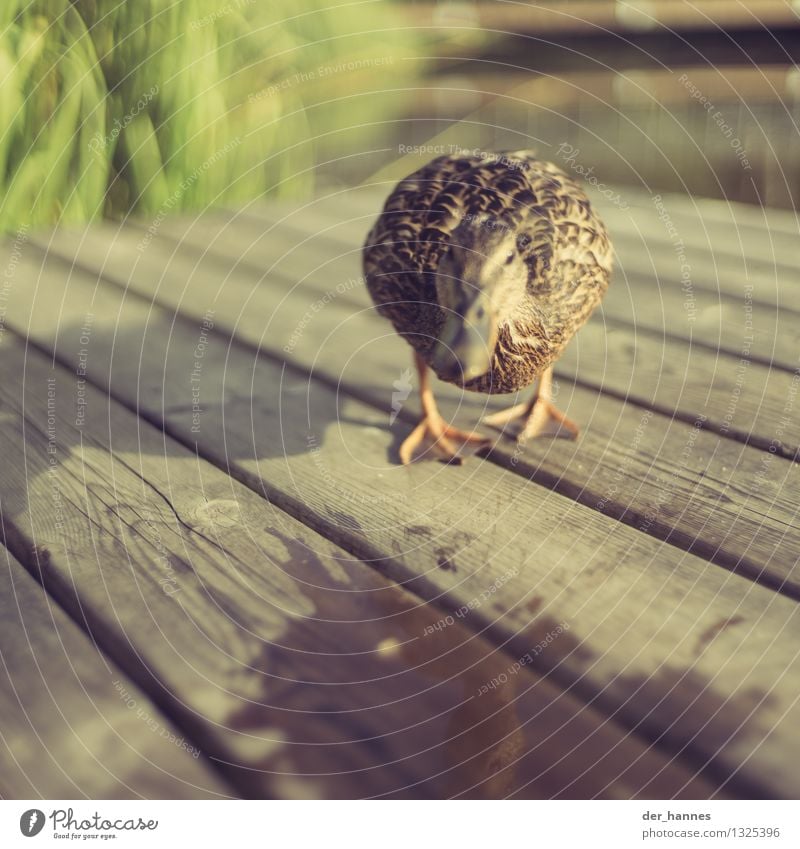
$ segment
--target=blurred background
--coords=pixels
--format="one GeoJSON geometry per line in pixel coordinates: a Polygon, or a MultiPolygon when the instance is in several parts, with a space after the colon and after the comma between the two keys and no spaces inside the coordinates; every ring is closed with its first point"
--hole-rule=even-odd
{"type": "Polygon", "coordinates": [[[476,2],[413,3],[417,22],[452,28],[445,47],[428,68],[429,88],[419,100],[417,114],[434,116],[440,124],[460,119],[478,123],[480,146],[518,147],[528,142],[558,155],[559,146],[577,172],[592,168],[598,180],[662,191],[667,190],[781,206],[794,206],[798,191],[800,71],[794,66],[800,53],[800,3],[787,0],[619,0],[568,0],[550,3],[476,2]]]}
{"type": "Polygon", "coordinates": [[[800,3],[787,0],[564,0],[548,3],[495,0],[368,0],[349,2],[262,0],[4,0],[0,8],[1,228],[6,232],[29,226],[234,205],[257,196],[303,197],[330,183],[360,183],[393,169],[399,175],[436,154],[430,147],[498,149],[529,148],[600,185],[680,192],[783,207],[795,206],[799,190],[800,3]]]}

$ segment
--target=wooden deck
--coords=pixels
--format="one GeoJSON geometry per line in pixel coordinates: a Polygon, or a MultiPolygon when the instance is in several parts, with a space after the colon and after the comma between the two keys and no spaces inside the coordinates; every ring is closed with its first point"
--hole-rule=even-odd
{"type": "MultiPolygon", "coordinates": [[[[799,342],[797,220],[787,214],[667,197],[661,209],[648,197],[624,189],[625,208],[599,202],[618,249],[618,267],[608,299],[557,367],[558,405],[584,427],[579,440],[539,439],[522,451],[502,437],[488,456],[450,467],[433,461],[400,468],[396,451],[419,411],[408,381],[409,349],[369,307],[360,271],[360,245],[388,184],[338,192],[300,206],[254,205],[242,210],[19,237],[7,243],[0,368],[0,502],[7,568],[2,571],[0,793],[6,797],[452,797],[798,797],[800,793],[800,616],[799,342]]],[[[440,386],[445,409],[464,425],[512,399],[468,395],[440,386]]]]}

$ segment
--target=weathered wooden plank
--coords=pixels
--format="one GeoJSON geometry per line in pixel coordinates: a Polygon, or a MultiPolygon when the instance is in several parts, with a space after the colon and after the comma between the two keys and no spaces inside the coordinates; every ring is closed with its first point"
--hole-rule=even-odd
{"type": "MultiPolygon", "coordinates": [[[[580,332],[558,365],[560,373],[692,423],[704,416],[704,426],[722,434],[793,458],[800,449],[800,418],[791,416],[800,376],[800,356],[783,363],[783,370],[769,369],[750,356],[756,338],[750,339],[752,320],[746,313],[742,328],[742,345],[737,358],[721,356],[704,346],[690,346],[664,335],[663,329],[643,329],[632,335],[631,326],[604,327],[604,316],[613,309],[613,300],[607,310],[605,304],[594,319],[580,332]]],[[[136,250],[137,236],[119,234],[111,244],[90,233],[81,248],[80,258],[93,270],[108,264],[108,275],[126,284],[132,279],[134,285],[144,285],[143,294],[150,297],[155,288],[146,281],[159,268],[174,251],[153,252],[136,250]]],[[[328,292],[326,302],[340,298],[337,287],[355,295],[360,281],[360,249],[355,246],[321,257],[309,252],[314,267],[301,281],[304,285],[315,278],[317,288],[328,292]]],[[[286,304],[287,288],[290,292],[299,269],[292,266],[292,275],[284,277],[274,269],[264,270],[279,277],[278,285],[247,289],[245,282],[249,268],[242,266],[237,251],[236,274],[224,277],[228,296],[236,286],[242,286],[249,309],[257,309],[263,317],[292,309],[293,304],[286,304]]],[[[192,260],[182,255],[175,260],[177,268],[190,264],[192,260]]],[[[195,279],[200,273],[198,256],[193,267],[195,279]]],[[[71,251],[70,246],[53,244],[56,250],[71,251]]],[[[264,233],[263,242],[275,238],[276,233],[264,233]]],[[[224,242],[227,233],[223,230],[217,243],[224,242]]],[[[170,293],[163,292],[158,297],[170,298],[170,293]]],[[[310,216],[308,209],[303,209],[303,218],[310,216]]],[[[56,236],[62,244],[68,236],[56,236]]],[[[760,333],[762,347],[766,336],[760,333]]]]}
{"type": "MultiPolygon", "coordinates": [[[[698,796],[712,795],[715,787],[647,746],[526,667],[497,686],[482,688],[506,673],[515,660],[455,621],[439,624],[444,614],[401,589],[119,407],[89,385],[82,385],[82,425],[74,426],[76,377],[46,364],[39,353],[8,344],[2,344],[2,401],[9,413],[0,426],[0,450],[25,458],[1,484],[5,523],[23,554],[33,547],[46,584],[67,603],[79,603],[90,629],[194,728],[195,735],[248,795],[349,795],[698,796]],[[46,407],[48,433],[40,433],[45,386],[54,403],[46,407]],[[48,466],[47,451],[55,444],[56,467],[48,466]]],[[[128,368],[137,356],[126,330],[104,340],[105,320],[115,324],[119,316],[103,311],[100,296],[79,305],[99,309],[89,334],[62,334],[66,354],[72,355],[74,338],[88,335],[87,372],[109,368],[112,343],[128,368]]],[[[178,356],[183,387],[194,349],[181,348],[178,356]]],[[[214,382],[222,357],[204,361],[203,380],[214,382]]],[[[170,337],[157,319],[149,328],[164,344],[170,337]]]]}
{"type": "MultiPolygon", "coordinates": [[[[4,422],[0,429],[3,451],[27,458],[4,479],[5,524],[18,523],[19,551],[47,551],[43,580],[63,602],[88,612],[90,628],[136,678],[156,677],[145,684],[192,728],[204,751],[228,766],[242,793],[275,795],[277,776],[322,775],[308,781],[304,792],[353,795],[366,791],[357,778],[359,769],[378,773],[383,753],[341,746],[354,731],[344,722],[337,731],[330,722],[293,721],[292,713],[324,708],[303,685],[314,680],[313,664],[302,662],[331,640],[299,630],[306,640],[290,637],[296,621],[316,614],[315,603],[288,574],[301,568],[305,538],[290,527],[270,526],[274,510],[256,498],[239,498],[227,478],[171,444],[123,409],[107,409],[102,395],[82,386],[86,405],[80,430],[75,428],[77,386],[74,376],[62,372],[48,375],[34,353],[23,354],[6,344],[3,360],[3,402],[18,413],[41,413],[52,380],[59,462],[57,484],[49,480],[45,437],[29,419],[4,422]],[[57,491],[64,531],[55,523],[49,490],[57,491]],[[268,583],[257,581],[257,566],[267,557],[271,567],[268,583]],[[114,456],[96,441],[106,426],[105,441],[114,441],[114,456]],[[238,537],[244,531],[256,541],[243,545],[238,537]],[[127,569],[109,572],[115,562],[127,563],[127,569]],[[69,595],[72,580],[77,584],[77,597],[69,595]],[[24,386],[17,377],[25,371],[29,377],[24,386]],[[220,545],[224,535],[236,545],[220,545]],[[285,654],[299,658],[290,665],[285,654]]],[[[379,791],[411,781],[400,769],[390,780],[371,774],[370,787],[379,791]]],[[[330,700],[331,708],[369,708],[358,699],[330,700]]],[[[336,548],[312,545],[309,550],[337,558],[336,548]]],[[[376,737],[374,729],[357,737],[376,737]]]]}
{"type": "MultiPolygon", "coordinates": [[[[428,598],[469,612],[470,628],[486,631],[520,658],[553,633],[554,622],[570,626],[533,660],[535,666],[666,746],[708,766],[714,775],[746,784],[748,791],[780,796],[797,793],[796,686],[798,671],[798,609],[793,602],[486,463],[444,468],[434,463],[398,469],[388,457],[394,436],[386,427],[384,414],[264,360],[221,336],[204,357],[204,413],[195,421],[189,404],[174,401],[184,386],[194,338],[193,325],[142,303],[140,325],[125,316],[115,344],[125,353],[111,361],[98,340],[88,364],[92,378],[167,427],[270,499],[428,598]]],[[[63,307],[51,296],[58,281],[47,275],[40,280],[40,298],[29,327],[37,343],[70,357],[68,339],[95,284],[73,275],[63,307]]],[[[25,304],[16,300],[9,322],[30,314],[25,304]]],[[[104,298],[124,298],[120,290],[100,288],[104,298]]],[[[107,302],[101,314],[116,315],[107,302]]]]}
{"type": "MultiPolygon", "coordinates": [[[[673,194],[648,193],[631,186],[608,186],[614,200],[585,182],[584,187],[611,230],[615,242],[625,246],[625,254],[632,254],[631,246],[646,237],[646,249],[674,256],[676,241],[695,251],[691,256],[700,262],[703,255],[738,261],[732,268],[735,277],[745,266],[769,278],[779,273],[794,286],[800,283],[795,255],[797,237],[800,233],[800,224],[795,213],[747,204],[673,194]]],[[[358,187],[332,190],[327,194],[301,204],[295,202],[265,203],[257,200],[235,210],[218,210],[207,214],[257,220],[272,225],[280,221],[288,227],[294,223],[306,234],[335,227],[346,238],[359,243],[394,185],[393,180],[377,180],[358,187]]],[[[562,165],[567,171],[576,170],[576,176],[590,167],[576,150],[574,160],[570,160],[571,151],[556,148],[543,153],[562,165]]],[[[711,274],[715,287],[731,285],[725,275],[711,274]]],[[[170,227],[190,219],[177,217],[164,222],[170,227]]]]}
{"type": "Polygon", "coordinates": [[[800,274],[795,258],[798,228],[795,222],[794,232],[777,225],[789,223],[785,215],[779,215],[774,228],[767,214],[743,204],[731,204],[727,220],[708,214],[707,201],[699,200],[695,203],[676,195],[643,197],[637,192],[622,191],[627,209],[595,198],[614,240],[619,267],[631,273],[652,275],[652,266],[656,268],[660,279],[677,289],[703,289],[762,304],[771,308],[796,308],[797,294],[800,290],[800,274]]]}
{"type": "MultiPolygon", "coordinates": [[[[746,347],[750,360],[795,371],[800,347],[800,314],[757,301],[743,283],[738,297],[696,284],[691,273],[686,284],[679,282],[681,264],[675,252],[657,261],[644,240],[639,246],[642,259],[629,263],[625,257],[634,250],[632,246],[619,263],[614,283],[604,300],[602,316],[717,349],[738,357],[746,347]]],[[[279,213],[260,215],[218,212],[191,220],[180,218],[165,222],[159,233],[179,243],[179,252],[163,244],[150,245],[162,262],[187,263],[192,271],[197,263],[197,250],[203,255],[203,263],[214,263],[218,252],[259,275],[268,271],[284,280],[303,280],[303,284],[323,293],[330,287],[317,273],[321,259],[351,251],[362,242],[372,214],[333,223],[326,215],[307,222],[312,232],[298,215],[282,223],[279,213]],[[265,239],[266,226],[274,228],[265,239]]],[[[353,287],[339,297],[362,307],[369,303],[362,286],[353,287]]],[[[341,276],[335,264],[326,264],[329,275],[337,278],[341,276]]],[[[219,265],[228,272],[231,266],[219,265]]]]}
{"type": "MultiPolygon", "coordinates": [[[[625,209],[586,187],[610,230],[617,254],[618,275],[657,278],[662,288],[701,297],[704,291],[759,304],[774,315],[777,306],[795,308],[800,287],[800,271],[795,260],[798,226],[790,231],[788,213],[777,217],[786,229],[773,229],[703,218],[703,203],[695,214],[674,195],[661,198],[658,206],[650,195],[646,200],[636,190],[619,189],[625,209]]],[[[380,184],[336,193],[302,205],[252,203],[243,209],[209,214],[211,227],[216,216],[235,221],[235,229],[246,227],[249,220],[295,233],[289,245],[284,238],[272,239],[275,261],[289,248],[313,234],[329,236],[357,248],[361,244],[391,185],[380,184]]],[[[204,222],[178,218],[167,222],[162,232],[197,238],[204,222]]],[[[752,213],[739,212],[743,204],[734,204],[732,214],[752,220],[752,213]]],[[[226,231],[226,241],[235,235],[226,231]]],[[[212,237],[220,235],[219,225],[212,237]]]]}
{"type": "MultiPolygon", "coordinates": [[[[656,277],[661,283],[660,288],[702,297],[703,291],[760,304],[774,314],[777,306],[795,308],[800,287],[800,271],[794,259],[798,234],[773,232],[764,228],[739,228],[713,222],[708,226],[702,217],[672,213],[673,195],[656,206],[651,197],[649,206],[638,205],[625,209],[590,191],[601,215],[609,227],[616,250],[618,275],[656,277]]],[[[208,214],[211,224],[216,216],[234,221],[237,229],[252,221],[250,233],[260,225],[290,230],[294,245],[313,234],[326,236],[359,248],[391,185],[383,188],[366,187],[339,193],[299,206],[252,203],[243,210],[224,211],[208,214]]],[[[190,238],[203,228],[203,222],[179,218],[169,222],[162,232],[185,233],[190,238]]],[[[274,249],[283,248],[284,253],[292,245],[280,238],[272,241],[274,249]]]]}
{"type": "MultiPolygon", "coordinates": [[[[705,250],[764,260],[797,273],[793,252],[800,229],[800,220],[795,212],[776,208],[681,194],[652,192],[629,185],[607,187],[619,198],[612,200],[589,182],[584,182],[585,189],[604,218],[621,224],[620,237],[639,230],[646,231],[653,242],[674,242],[664,219],[665,214],[675,221],[685,244],[705,250]]],[[[272,222],[306,208],[312,215],[327,214],[328,220],[324,226],[340,220],[344,209],[353,214],[344,217],[343,224],[354,216],[377,215],[395,182],[394,176],[367,181],[362,186],[330,189],[328,193],[303,203],[292,202],[268,203],[256,200],[234,210],[219,210],[223,214],[245,213],[259,219],[272,222]]],[[[580,179],[583,171],[591,167],[591,163],[584,163],[581,152],[556,148],[542,152],[580,179]]],[[[396,171],[398,179],[423,164],[413,157],[396,171]]]]}
{"type": "Polygon", "coordinates": [[[7,550],[0,547],[0,785],[0,796],[5,799],[62,798],[223,798],[235,795],[216,775],[185,735],[161,714],[149,698],[92,643],[7,550]]]}
{"type": "MultiPolygon", "coordinates": [[[[760,225],[738,223],[733,216],[726,223],[703,213],[702,205],[693,213],[674,195],[662,196],[657,194],[650,198],[648,205],[636,200],[637,194],[626,195],[621,189],[627,209],[607,203],[595,194],[595,200],[617,242],[625,246],[627,253],[631,253],[637,241],[645,240],[647,246],[668,256],[671,251],[674,263],[679,246],[684,247],[690,260],[701,260],[704,255],[714,260],[712,280],[722,287],[729,286],[743,275],[755,273],[768,279],[777,277],[796,288],[800,282],[793,252],[798,235],[779,228],[771,229],[766,220],[760,225]],[[725,260],[735,260],[735,264],[724,267],[725,260]]],[[[700,282],[699,276],[695,273],[695,282],[700,282]]]]}
{"type": "MultiPolygon", "coordinates": [[[[702,222],[703,228],[715,228],[714,235],[727,235],[738,240],[740,236],[747,239],[746,250],[758,250],[757,239],[765,236],[767,241],[778,240],[787,247],[791,244],[790,240],[800,234],[800,221],[796,211],[752,204],[732,202],[716,198],[696,197],[673,193],[666,193],[662,196],[672,212],[689,223],[693,220],[702,222]]],[[[643,190],[627,190],[631,205],[647,208],[652,205],[652,196],[643,190]]]]}
{"type": "MultiPolygon", "coordinates": [[[[797,294],[800,290],[800,276],[796,266],[792,267],[787,262],[779,264],[775,259],[759,258],[751,254],[742,254],[733,250],[710,249],[702,245],[687,245],[683,234],[689,231],[690,223],[680,225],[682,229],[669,230],[676,235],[673,243],[654,239],[652,229],[623,229],[624,224],[614,221],[613,216],[606,216],[615,244],[618,268],[626,274],[651,275],[654,266],[662,283],[677,290],[686,289],[689,295],[697,289],[703,289],[743,300],[746,299],[772,309],[797,307],[797,294]]],[[[719,236],[718,244],[730,243],[731,237],[719,236]]],[[[636,217],[637,213],[632,209],[628,214],[636,217]]]]}
{"type": "MultiPolygon", "coordinates": [[[[574,419],[585,424],[585,432],[577,444],[536,440],[521,453],[512,441],[501,440],[493,458],[509,468],[640,529],[793,595],[800,595],[800,575],[796,566],[800,550],[800,529],[796,520],[800,486],[797,466],[780,458],[718,437],[702,428],[701,413],[689,423],[638,409],[608,395],[576,385],[568,369],[560,369],[560,403],[574,419]]],[[[130,234],[123,232],[105,241],[87,233],[80,250],[81,262],[148,298],[152,297],[199,320],[212,302],[218,324],[278,358],[284,357],[313,369],[317,375],[386,410],[392,410],[394,383],[402,377],[408,357],[407,346],[370,313],[360,277],[319,276],[327,281],[330,298],[307,293],[305,285],[299,289],[262,284],[260,275],[231,258],[225,265],[219,256],[187,254],[154,240],[142,256],[132,248],[130,234]],[[362,305],[362,310],[343,305],[345,299],[362,305]]],[[[462,394],[441,384],[436,390],[467,420],[477,421],[486,405],[496,408],[510,401],[462,394]]],[[[606,379],[602,364],[630,340],[619,327],[606,331],[598,321],[599,346],[609,337],[619,339],[618,345],[597,351],[594,362],[573,372],[582,382],[593,367],[598,387],[606,379]]],[[[235,255],[247,256],[241,242],[226,247],[235,255]]],[[[623,381],[617,381],[619,395],[634,394],[623,381]]],[[[650,374],[641,384],[648,392],[653,382],[650,374]]],[[[688,381],[687,392],[703,391],[688,381]]],[[[664,356],[663,350],[655,360],[654,369],[664,356]]],[[[706,352],[707,367],[714,359],[706,352]]]]}

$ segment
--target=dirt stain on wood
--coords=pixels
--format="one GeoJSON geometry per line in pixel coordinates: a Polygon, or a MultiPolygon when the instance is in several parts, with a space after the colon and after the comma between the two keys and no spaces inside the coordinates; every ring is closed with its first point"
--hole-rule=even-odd
{"type": "Polygon", "coordinates": [[[694,651],[695,656],[699,657],[718,635],[728,628],[744,622],[744,617],[737,615],[729,617],[718,621],[703,631],[699,636],[694,651]]]}
{"type": "Polygon", "coordinates": [[[541,608],[545,600],[540,595],[534,595],[526,604],[526,608],[533,614],[537,613],[541,608]]]}
{"type": "Polygon", "coordinates": [[[454,558],[455,553],[453,550],[446,548],[439,548],[435,550],[437,566],[444,571],[458,572],[458,568],[454,558]]]}

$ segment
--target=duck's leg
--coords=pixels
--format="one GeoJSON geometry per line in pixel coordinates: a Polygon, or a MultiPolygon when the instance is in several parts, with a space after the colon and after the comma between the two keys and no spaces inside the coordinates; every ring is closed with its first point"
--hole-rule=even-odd
{"type": "Polygon", "coordinates": [[[509,409],[484,417],[481,422],[502,429],[511,421],[519,421],[521,426],[517,436],[517,441],[523,443],[541,434],[548,422],[553,419],[571,433],[573,438],[577,437],[580,428],[552,404],[553,370],[552,365],[540,375],[537,386],[529,402],[517,405],[509,409]]]}
{"type": "Polygon", "coordinates": [[[483,446],[490,446],[491,440],[482,435],[463,431],[448,424],[439,413],[429,381],[427,363],[415,352],[414,356],[415,364],[419,378],[419,391],[423,415],[420,422],[400,446],[399,453],[401,462],[406,466],[412,462],[415,452],[428,436],[433,440],[433,447],[439,455],[450,461],[459,460],[458,447],[451,439],[459,442],[479,443],[483,446]]]}

